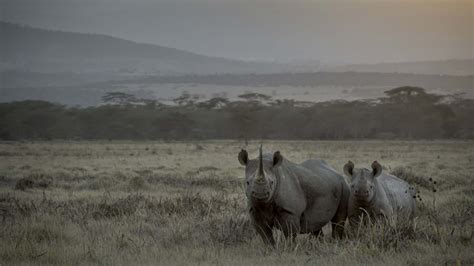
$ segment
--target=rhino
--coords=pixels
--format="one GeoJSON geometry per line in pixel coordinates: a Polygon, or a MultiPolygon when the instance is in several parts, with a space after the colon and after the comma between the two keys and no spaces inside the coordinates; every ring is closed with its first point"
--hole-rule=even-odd
{"type": "Polygon", "coordinates": [[[350,161],[343,168],[345,174],[351,179],[350,186],[350,196],[348,206],[348,212],[349,222],[351,226],[356,226],[367,216],[373,219],[403,216],[403,217],[414,218],[416,207],[416,198],[415,200],[416,189],[403,180],[395,176],[387,174],[383,171],[382,166],[375,160],[371,166],[372,170],[363,168],[359,169],[354,168],[354,163],[350,161]]]}
{"type": "Polygon", "coordinates": [[[245,190],[249,213],[253,226],[266,244],[275,245],[272,229],[276,228],[282,231],[285,237],[294,239],[297,233],[305,233],[319,236],[322,232],[322,227],[328,223],[332,222],[332,237],[342,237],[347,216],[347,205],[350,194],[348,185],[343,177],[322,160],[313,159],[297,164],[285,159],[279,151],[262,155],[262,148],[260,145],[259,158],[249,160],[247,151],[241,150],[238,156],[239,162],[245,166],[245,190]]]}

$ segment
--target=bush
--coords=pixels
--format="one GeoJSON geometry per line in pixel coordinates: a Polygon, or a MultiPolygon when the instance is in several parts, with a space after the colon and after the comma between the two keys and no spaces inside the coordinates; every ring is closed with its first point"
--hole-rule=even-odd
{"type": "Polygon", "coordinates": [[[21,178],[16,182],[15,189],[17,190],[21,190],[23,191],[27,189],[33,188],[35,184],[34,181],[28,178],[21,178]]]}
{"type": "Polygon", "coordinates": [[[146,182],[143,177],[139,176],[135,176],[129,180],[129,187],[133,190],[137,190],[144,189],[146,186],[146,182]]]}

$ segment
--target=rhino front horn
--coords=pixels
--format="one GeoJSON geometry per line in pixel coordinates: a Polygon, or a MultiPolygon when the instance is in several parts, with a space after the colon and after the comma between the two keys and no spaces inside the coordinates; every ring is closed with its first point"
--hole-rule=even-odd
{"type": "Polygon", "coordinates": [[[265,177],[263,169],[263,158],[262,149],[262,145],[261,143],[259,150],[259,164],[257,174],[257,178],[255,179],[259,182],[263,182],[265,179],[265,177]]]}

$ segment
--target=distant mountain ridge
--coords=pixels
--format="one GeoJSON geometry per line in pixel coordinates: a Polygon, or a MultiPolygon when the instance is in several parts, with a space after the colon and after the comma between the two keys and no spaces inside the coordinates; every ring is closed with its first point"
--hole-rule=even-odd
{"type": "Polygon", "coordinates": [[[104,82],[108,84],[133,82],[155,83],[187,83],[246,86],[258,86],[262,84],[270,86],[290,85],[294,86],[335,85],[339,84],[359,86],[364,84],[377,85],[417,85],[429,88],[438,87],[471,89],[474,72],[474,59],[398,63],[364,64],[333,67],[322,66],[320,62],[280,63],[273,62],[243,61],[202,55],[173,48],[150,44],[139,43],[106,35],[47,30],[0,21],[0,88],[14,89],[24,87],[32,88],[47,87],[86,86],[91,83],[104,82]],[[441,77],[416,75],[446,75],[441,77]]]}
{"type": "Polygon", "coordinates": [[[291,72],[312,72],[321,70],[327,72],[366,72],[389,73],[403,73],[445,75],[474,75],[474,59],[468,59],[437,61],[367,64],[362,64],[328,67],[291,63],[262,62],[256,61],[243,61],[202,55],[173,48],[151,44],[139,43],[106,35],[71,32],[43,29],[0,21],[0,71],[11,70],[18,72],[60,73],[93,74],[104,73],[104,81],[112,76],[175,75],[195,74],[202,75],[230,73],[235,74],[261,74],[291,72]]]}
{"type": "Polygon", "coordinates": [[[105,35],[48,30],[4,22],[0,22],[0,64],[1,70],[11,70],[35,72],[44,72],[107,73],[113,73],[119,75],[133,75],[152,74],[165,75],[188,74],[235,73],[246,73],[283,71],[289,69],[285,66],[277,64],[249,62],[201,55],[190,52],[157,45],[139,43],[105,35]]]}
{"type": "Polygon", "coordinates": [[[409,73],[418,74],[441,75],[474,75],[474,59],[449,59],[451,60],[429,61],[409,62],[389,63],[367,64],[356,64],[333,67],[328,67],[323,70],[333,72],[367,72],[390,73],[409,73]]]}
{"type": "Polygon", "coordinates": [[[289,86],[307,86],[311,87],[320,86],[390,86],[396,87],[405,85],[418,86],[431,89],[442,88],[449,90],[473,90],[474,76],[432,75],[420,74],[398,73],[352,72],[302,72],[300,73],[283,73],[261,74],[224,74],[202,75],[169,76],[161,77],[153,76],[140,78],[126,81],[111,81],[110,84],[200,84],[226,86],[244,86],[253,87],[266,86],[270,87],[289,86]]]}

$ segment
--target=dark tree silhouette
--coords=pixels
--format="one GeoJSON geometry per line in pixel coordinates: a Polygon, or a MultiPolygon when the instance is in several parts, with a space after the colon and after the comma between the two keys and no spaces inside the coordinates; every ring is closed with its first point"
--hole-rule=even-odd
{"type": "Polygon", "coordinates": [[[102,97],[102,101],[106,104],[107,104],[127,105],[136,103],[139,101],[134,95],[125,93],[123,92],[108,92],[102,97]]]}
{"type": "Polygon", "coordinates": [[[177,104],[167,105],[151,100],[136,99],[133,95],[121,93],[109,93],[105,99],[109,104],[96,107],[82,108],[72,108],[41,101],[30,101],[6,103],[0,103],[0,139],[172,139],[176,140],[191,139],[348,139],[383,138],[421,139],[448,138],[474,138],[474,100],[462,98],[458,95],[448,97],[427,93],[424,89],[415,87],[400,87],[386,92],[387,96],[376,100],[352,101],[341,100],[316,103],[300,102],[292,100],[279,100],[268,103],[256,100],[254,96],[261,99],[258,95],[249,96],[248,100],[232,101],[219,97],[196,103],[190,94],[185,94],[177,100],[177,104]]]}

